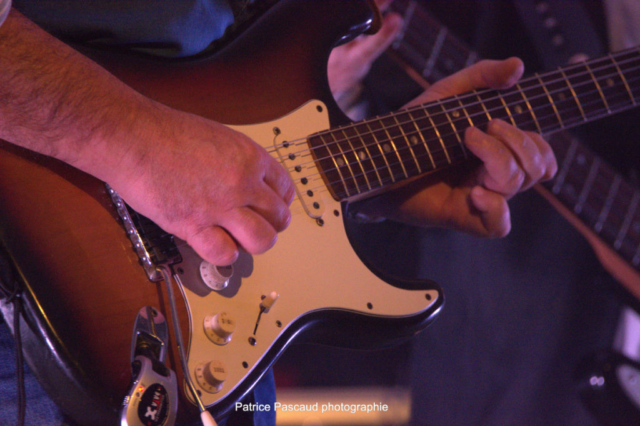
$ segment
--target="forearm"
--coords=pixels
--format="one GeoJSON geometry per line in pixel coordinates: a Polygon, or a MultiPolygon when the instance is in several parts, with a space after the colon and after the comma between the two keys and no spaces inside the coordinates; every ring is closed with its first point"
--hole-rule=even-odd
{"type": "MultiPolygon", "coordinates": [[[[141,109],[152,104],[90,60],[42,30],[14,9],[0,29],[0,132],[0,138],[37,152],[57,158],[104,180],[122,160],[132,158],[133,138],[129,134],[141,109]]],[[[143,119],[150,120],[148,112],[143,119]]]]}

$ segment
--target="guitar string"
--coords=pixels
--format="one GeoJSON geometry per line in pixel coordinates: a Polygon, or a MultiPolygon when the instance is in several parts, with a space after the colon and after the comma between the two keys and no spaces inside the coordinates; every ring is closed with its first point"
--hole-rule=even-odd
{"type": "MultiPolygon", "coordinates": [[[[615,73],[611,75],[618,76],[619,74],[619,73],[615,73]]],[[[326,187],[324,187],[325,192],[327,192],[328,191],[326,187]]],[[[589,84],[591,82],[585,82],[585,84],[589,84]]],[[[600,92],[598,91],[593,91],[593,93],[600,92]]],[[[484,115],[480,113],[475,115],[484,115]]],[[[459,99],[463,99],[463,97],[459,97],[459,99]]],[[[484,100],[482,101],[486,102],[489,100],[484,100]]],[[[560,91],[566,91],[566,89],[562,90],[560,91]]],[[[451,146],[457,146],[457,144],[453,145],[451,146]]],[[[501,108],[496,108],[499,109],[503,109],[501,108]]],[[[463,121],[462,119],[459,121],[463,121]]],[[[628,71],[630,70],[625,70],[628,71]]],[[[576,76],[571,76],[574,77],[576,76]]],[[[546,83],[549,84],[551,83],[546,83]]],[[[522,89],[525,90],[527,89],[522,89]]],[[[471,96],[473,95],[468,95],[471,96]]],[[[418,108],[420,107],[415,107],[418,108]]],[[[518,114],[521,115],[523,114],[518,114]]],[[[622,62],[621,60],[620,62],[622,62]]],[[[626,62],[628,62],[627,60],[626,62]]],[[[584,74],[586,74],[585,72],[584,74]]],[[[541,75],[540,77],[542,77],[541,75]]],[[[553,115],[552,113],[551,115],[553,115]]],[[[531,122],[533,122],[532,120],[531,122]]],[[[444,124],[446,124],[445,122],[444,124]]],[[[595,70],[594,71],[595,73],[595,70]]],[[[522,82],[521,83],[522,85],[522,82]]],[[[316,189],[317,191],[317,188],[316,189]]]]}
{"type": "MultiPolygon", "coordinates": [[[[412,169],[416,169],[416,166],[413,166],[414,162],[414,158],[419,159],[429,159],[429,152],[432,154],[438,154],[460,146],[457,140],[450,144],[444,143],[445,148],[436,148],[424,153],[409,157],[402,164],[411,164],[412,169]]],[[[390,171],[391,167],[402,165],[395,157],[391,157],[395,160],[389,163],[389,166],[385,165],[363,172],[365,173],[354,174],[353,179],[360,177],[364,177],[368,172],[370,174],[376,171],[386,170],[390,171]]],[[[376,189],[399,180],[403,180],[409,177],[398,174],[384,179],[379,187],[377,186],[371,189],[376,189]]],[[[629,105],[625,102],[613,103],[610,105],[614,108],[623,105],[629,105]]],[[[315,173],[303,176],[308,179],[311,177],[317,177],[321,175],[321,173],[315,173]]],[[[552,113],[541,117],[538,121],[548,118],[552,118],[556,115],[552,113]]],[[[334,181],[329,181],[330,184],[344,183],[345,179],[339,179],[334,181]]],[[[579,124],[583,123],[583,119],[577,119],[568,124],[579,124]]],[[[410,146],[405,146],[396,151],[405,151],[410,149],[410,146]]],[[[524,123],[521,122],[519,125],[524,125],[533,123],[535,121],[532,120],[524,123]]],[[[316,191],[321,187],[309,187],[310,190],[316,191]]],[[[599,117],[604,117],[610,114],[607,113],[602,113],[599,117]]],[[[358,169],[362,168],[355,162],[353,165],[358,169]]],[[[378,159],[382,158],[382,154],[374,158],[378,159]]],[[[619,95],[626,99],[627,95],[619,95]]],[[[386,155],[391,155],[395,152],[393,151],[386,155]]],[[[354,195],[358,195],[369,191],[366,191],[354,195]]],[[[558,125],[557,131],[562,128],[558,125]]],[[[352,179],[350,174],[347,179],[352,179]]],[[[428,170],[424,172],[430,172],[434,170],[428,170]]],[[[299,182],[301,180],[296,179],[295,182],[299,182]]],[[[380,181],[375,178],[376,183],[380,181]]],[[[375,163],[372,158],[372,162],[375,166],[375,163]]],[[[596,100],[592,103],[598,103],[596,100]]],[[[519,114],[520,117],[525,114],[519,114]]],[[[584,105],[589,105],[589,103],[584,105]]],[[[332,169],[331,171],[336,171],[332,169]]],[[[453,134],[448,135],[452,136],[453,134]]]]}
{"type": "MultiPolygon", "coordinates": [[[[556,113],[549,111],[549,114],[544,115],[538,114],[535,120],[529,111],[525,111],[517,114],[506,114],[505,120],[511,118],[521,127],[541,122],[550,119],[554,120],[554,125],[547,129],[547,133],[553,131],[560,130],[562,127],[556,113]],[[523,116],[532,120],[522,120],[523,116]]],[[[425,140],[427,144],[442,141],[446,138],[457,135],[461,135],[467,128],[467,117],[463,115],[460,119],[452,120],[455,127],[456,122],[459,127],[463,127],[461,131],[449,133],[441,134],[439,138],[425,140]],[[463,122],[463,126],[459,125],[463,122]]],[[[609,95],[610,109],[615,110],[629,105],[627,92],[618,92],[615,97],[609,95]],[[618,98],[623,98],[622,102],[617,102],[618,98]]],[[[585,122],[582,118],[578,117],[568,118],[565,116],[563,123],[565,128],[585,122]]],[[[333,158],[345,158],[348,154],[355,155],[355,152],[349,148],[342,153],[319,158],[322,160],[333,158]]],[[[374,144],[363,144],[364,148],[377,147],[390,140],[386,138],[377,139],[374,135],[374,144]]],[[[406,132],[396,137],[397,140],[408,142],[408,137],[417,135],[420,132],[415,131],[411,132],[406,132]]],[[[599,109],[597,113],[589,112],[591,121],[597,117],[609,115],[603,109],[599,109]]],[[[599,98],[591,102],[583,102],[581,106],[588,108],[594,105],[602,105],[602,102],[599,98]]],[[[403,143],[403,146],[395,152],[407,152],[417,146],[408,145],[403,143]]],[[[376,154],[362,160],[372,160],[384,158],[384,154],[376,154]]],[[[486,114],[482,112],[468,117],[481,117],[485,119],[486,114]]],[[[296,151],[298,155],[304,156],[308,155],[308,150],[303,151],[296,151]]],[[[506,109],[499,107],[488,111],[493,112],[498,111],[502,112],[506,109]]],[[[427,153],[431,152],[433,154],[441,151],[437,148],[431,148],[427,153]]],[[[300,164],[306,167],[310,164],[314,164],[314,160],[300,164]]],[[[459,145],[459,143],[451,145],[445,143],[445,147],[450,148],[459,145]]],[[[386,153],[386,156],[393,155],[394,151],[386,153]]],[[[545,105],[545,108],[550,109],[550,105],[545,105]]],[[[567,100],[563,102],[574,102],[571,100],[567,100]]],[[[441,125],[449,125],[446,123],[441,123],[441,125]]],[[[410,157],[405,161],[411,161],[410,157]]],[[[329,145],[333,144],[333,142],[326,144],[329,145]]],[[[422,118],[422,120],[427,120],[427,118],[422,118]]],[[[379,132],[385,131],[380,129],[379,132]]]]}
{"type": "MultiPolygon", "coordinates": [[[[362,126],[372,123],[380,123],[385,119],[391,120],[395,117],[417,111],[427,114],[426,108],[435,108],[449,102],[463,102],[466,96],[458,96],[425,104],[379,117],[376,117],[314,134],[309,136],[333,134],[340,131],[353,130],[359,136],[368,136],[373,135],[375,131],[393,130],[405,125],[414,123],[415,119],[373,130],[373,131],[360,133],[355,126],[362,126]]],[[[439,111],[425,116],[424,119],[439,119],[444,115],[462,111],[464,115],[460,114],[460,118],[453,119],[454,124],[467,121],[467,116],[471,118],[486,115],[484,109],[475,114],[467,115],[466,109],[494,101],[501,101],[506,96],[519,96],[518,104],[526,104],[524,98],[520,100],[519,92],[534,89],[539,89],[543,87],[539,85],[535,87],[524,88],[499,95],[492,98],[483,99],[464,105],[457,105],[449,110],[439,111]]],[[[586,91],[580,95],[585,96],[602,93],[591,79],[583,82],[557,89],[548,91],[551,98],[554,94],[571,92],[571,87],[578,88],[588,85],[596,90],[586,91]]],[[[570,96],[554,102],[555,106],[568,104],[573,106],[572,111],[579,103],[574,96],[570,96]]],[[[527,97],[527,101],[532,102],[550,97],[543,91],[538,95],[527,97]]],[[[307,137],[288,141],[287,144],[306,145],[307,137]]],[[[619,89],[626,85],[621,78],[618,82],[614,82],[614,86],[607,86],[604,88],[609,90],[613,88],[619,89]]],[[[318,148],[343,143],[349,139],[341,138],[324,145],[318,148]]],[[[618,71],[598,78],[604,80],[619,76],[618,71]]],[[[466,97],[473,96],[478,97],[492,90],[480,92],[473,92],[466,97]]],[[[542,106],[530,108],[534,111],[541,108],[552,108],[552,104],[546,103],[542,106]]],[[[490,112],[504,110],[504,106],[500,103],[497,107],[487,110],[490,112]]],[[[625,79],[628,84],[635,83],[638,78],[625,79]]],[[[438,142],[437,138],[426,142],[438,142]]],[[[567,80],[561,79],[555,82],[564,82],[567,80]]],[[[319,159],[321,160],[332,158],[332,156],[319,159]]],[[[530,113],[529,109],[525,108],[525,113],[530,113]]],[[[274,154],[274,149],[269,149],[270,153],[274,154]]],[[[438,123],[445,126],[448,122],[438,123]]],[[[285,145],[279,144],[276,149],[285,145]]],[[[300,152],[293,152],[289,154],[296,154],[300,152]]],[[[566,113],[566,109],[561,111],[566,113]]],[[[640,69],[637,67],[632,70],[640,69]]],[[[276,159],[285,159],[276,157],[276,159]]],[[[601,70],[593,70],[596,72],[601,70]]],[[[583,74],[588,75],[588,72],[583,74]]]]}
{"type": "MultiPolygon", "coordinates": [[[[529,111],[525,111],[517,114],[506,114],[506,116],[513,119],[521,127],[535,123],[536,121],[540,122],[546,119],[552,119],[557,122],[557,116],[554,112],[546,115],[540,115],[537,120],[532,120],[521,121],[522,116],[533,118],[529,111]]],[[[630,97],[627,92],[617,92],[615,97],[609,95],[610,109],[614,109],[630,105],[628,101],[617,102],[617,97],[621,97],[626,100],[630,97]]],[[[455,135],[461,135],[466,129],[467,125],[462,131],[443,134],[439,139],[429,139],[425,141],[433,143],[455,135]]],[[[326,157],[320,158],[320,161],[332,158],[337,158],[345,156],[349,154],[355,155],[354,151],[350,149],[345,149],[343,153],[326,157]]],[[[584,122],[584,120],[577,117],[572,120],[568,120],[565,116],[565,127],[584,122]]],[[[583,102],[582,105],[587,108],[594,105],[602,105],[602,101],[598,99],[591,102],[583,102]]],[[[376,147],[385,142],[389,142],[389,139],[378,139],[378,143],[363,145],[368,148],[376,147]]],[[[464,123],[466,126],[467,119],[466,115],[454,121],[453,125],[464,123]]],[[[366,158],[366,160],[382,159],[384,154],[377,154],[366,158]]],[[[408,151],[411,147],[406,145],[395,151],[401,152],[408,151]]],[[[486,113],[481,112],[468,117],[481,117],[486,118],[486,113]]],[[[302,151],[296,151],[296,154],[301,156],[309,154],[307,149],[302,151]]],[[[416,131],[403,133],[408,137],[420,134],[416,131]]],[[[505,111],[504,107],[498,107],[488,111],[490,112],[501,111],[505,111]]],[[[307,166],[315,163],[312,161],[300,164],[302,166],[307,166]]],[[[559,122],[553,126],[558,128],[553,130],[560,130],[562,127],[559,122]]],[[[431,154],[441,152],[442,151],[436,149],[430,149],[431,154]]],[[[444,145],[449,148],[459,146],[459,143],[451,145],[444,145]]],[[[595,116],[590,111],[590,119],[595,119],[595,116]]],[[[567,99],[561,102],[575,102],[567,99]]],[[[551,105],[545,105],[545,108],[551,108],[551,105]]],[[[403,136],[399,134],[398,138],[402,140],[403,136]]],[[[602,116],[609,115],[603,111],[602,116]]],[[[447,123],[441,123],[441,125],[450,125],[447,123]]],[[[386,155],[391,155],[395,152],[390,152],[386,155]]],[[[335,143],[335,141],[327,144],[328,145],[335,143]]],[[[384,128],[377,131],[384,131],[384,128]]],[[[618,85],[618,89],[623,87],[618,85]]],[[[422,120],[427,120],[427,118],[422,118],[422,120]]],[[[304,140],[305,145],[307,140],[304,140]]]]}
{"type": "MultiPolygon", "coordinates": [[[[422,55],[422,52],[431,51],[436,42],[436,39],[430,39],[432,31],[423,31],[427,26],[431,29],[444,27],[437,20],[433,18],[419,6],[417,6],[412,16],[412,22],[421,15],[426,25],[407,25],[400,45],[391,47],[408,62],[414,62],[412,57],[403,56],[401,49],[406,49],[410,54],[421,57],[420,61],[416,61],[412,65],[417,71],[420,67],[417,63],[425,63],[429,59],[422,55]]],[[[438,60],[432,68],[436,69],[441,68],[460,70],[467,65],[468,57],[474,53],[466,44],[448,33],[444,43],[448,43],[446,47],[441,49],[438,55],[438,60]]],[[[602,178],[601,170],[606,169],[614,176],[619,176],[610,166],[601,164],[598,174],[601,178],[595,180],[589,194],[596,194],[596,201],[604,201],[607,195],[613,181],[610,179],[606,181],[602,178]],[[602,192],[605,197],[598,197],[602,192]]],[[[600,212],[588,203],[583,205],[583,212],[590,210],[598,216],[600,212]]],[[[610,210],[609,215],[613,215],[618,210],[616,204],[610,210]]],[[[629,190],[635,190],[630,185],[629,190]]],[[[635,215],[640,217],[640,211],[635,215]]],[[[396,5],[398,0],[391,5],[396,5]]],[[[626,214],[626,206],[623,213],[626,214]]]]}
{"type": "MultiPolygon", "coordinates": [[[[443,28],[442,24],[428,15],[420,6],[416,7],[411,19],[415,20],[420,14],[427,24],[417,26],[407,25],[400,45],[391,47],[406,61],[415,69],[421,69],[419,63],[425,63],[429,59],[423,56],[421,52],[431,52],[437,40],[430,40],[431,31],[421,31],[424,27],[435,28],[443,28]],[[409,55],[413,54],[420,57],[420,61],[413,61],[414,57],[403,55],[402,49],[406,49],[409,55]]],[[[443,74],[449,71],[461,69],[468,65],[468,57],[474,53],[465,43],[448,33],[444,43],[449,43],[439,51],[437,60],[431,69],[440,70],[443,74]]],[[[586,200],[593,199],[594,194],[597,202],[604,202],[613,182],[612,179],[605,180],[602,175],[602,170],[606,170],[615,177],[619,175],[608,165],[601,163],[597,173],[600,178],[596,178],[586,200]],[[605,197],[600,197],[599,194],[605,194],[605,197]]],[[[599,217],[601,211],[591,203],[585,202],[580,213],[585,217],[585,223],[589,222],[586,218],[588,217],[587,210],[599,217]]],[[[619,202],[610,208],[608,217],[614,216],[620,209],[619,202]]],[[[625,204],[622,210],[621,217],[626,216],[628,208],[625,204]]],[[[640,191],[628,185],[628,189],[635,193],[640,191]]],[[[636,255],[638,247],[634,247],[632,255],[636,255]]],[[[640,218],[640,212],[636,212],[635,218],[640,218]]],[[[612,239],[616,237],[617,232],[611,236],[612,239]]],[[[398,0],[391,5],[397,5],[398,0]]],[[[597,233],[602,236],[602,232],[597,233]]]]}

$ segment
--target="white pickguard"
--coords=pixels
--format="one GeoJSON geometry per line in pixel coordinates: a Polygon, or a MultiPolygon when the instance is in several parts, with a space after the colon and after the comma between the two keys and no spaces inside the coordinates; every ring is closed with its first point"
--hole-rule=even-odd
{"type": "MultiPolygon", "coordinates": [[[[436,290],[402,290],[386,283],[372,273],[361,261],[352,249],[345,232],[340,204],[334,200],[326,190],[318,190],[318,171],[309,155],[301,160],[307,167],[300,172],[292,172],[292,178],[298,182],[305,174],[315,181],[313,200],[304,200],[307,204],[318,199],[321,206],[323,226],[319,225],[318,220],[306,213],[300,202],[300,192],[292,208],[293,218],[287,230],[280,234],[277,244],[265,254],[254,256],[243,253],[234,266],[234,274],[227,289],[221,292],[209,291],[203,284],[198,272],[201,259],[187,246],[181,247],[184,262],[176,267],[190,315],[191,329],[188,359],[190,373],[196,384],[195,370],[198,365],[214,360],[221,361],[226,366],[227,378],[218,393],[201,392],[203,403],[208,407],[215,404],[241,383],[261,359],[281,333],[307,313],[321,310],[338,309],[379,317],[410,317],[425,311],[438,300],[439,295],[436,290]],[[229,343],[222,346],[215,344],[204,334],[204,317],[224,311],[236,321],[236,328],[229,343]],[[260,309],[261,297],[275,291],[280,296],[268,313],[263,314],[255,336],[254,329],[260,309]],[[254,346],[249,341],[250,337],[255,337],[254,346]]],[[[244,133],[268,150],[273,151],[276,144],[301,138],[305,140],[309,134],[330,128],[325,106],[320,101],[310,101],[292,113],[273,122],[233,128],[244,133]]],[[[300,152],[301,146],[290,148],[291,152],[300,152]]]]}

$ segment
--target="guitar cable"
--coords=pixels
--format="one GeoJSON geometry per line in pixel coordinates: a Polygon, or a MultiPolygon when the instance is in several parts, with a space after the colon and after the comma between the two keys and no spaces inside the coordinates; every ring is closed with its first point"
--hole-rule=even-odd
{"type": "Polygon", "coordinates": [[[25,380],[24,375],[24,357],[23,353],[20,326],[20,318],[22,315],[22,307],[21,286],[13,278],[11,272],[11,266],[2,255],[0,258],[0,292],[7,303],[13,303],[13,324],[15,347],[15,362],[17,386],[17,426],[24,426],[25,422],[26,412],[25,380]],[[13,283],[12,287],[7,283],[13,283]]]}
{"type": "Polygon", "coordinates": [[[199,396],[189,372],[186,355],[184,351],[183,342],[179,320],[173,289],[171,277],[171,273],[167,265],[161,265],[156,269],[161,273],[166,284],[170,308],[176,343],[178,350],[183,373],[187,386],[192,394],[198,406],[203,426],[218,426],[211,413],[207,410],[199,396]]]}

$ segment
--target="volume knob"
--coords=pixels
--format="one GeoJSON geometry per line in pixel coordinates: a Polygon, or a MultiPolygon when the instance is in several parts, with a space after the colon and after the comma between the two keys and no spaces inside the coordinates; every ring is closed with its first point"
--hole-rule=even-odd
{"type": "Polygon", "coordinates": [[[219,312],[219,313],[205,317],[204,322],[204,329],[207,336],[211,341],[219,345],[225,345],[231,340],[231,336],[236,327],[236,321],[226,312],[219,312]]]}
{"type": "Polygon", "coordinates": [[[224,382],[227,378],[227,370],[225,365],[221,361],[213,360],[213,361],[198,364],[195,370],[195,374],[197,382],[204,391],[211,393],[217,393],[221,389],[224,382]]]}
{"type": "Polygon", "coordinates": [[[199,267],[200,271],[201,277],[205,284],[211,289],[215,291],[220,291],[226,288],[228,285],[229,280],[233,274],[233,265],[221,266],[217,266],[203,260],[199,267]]]}

